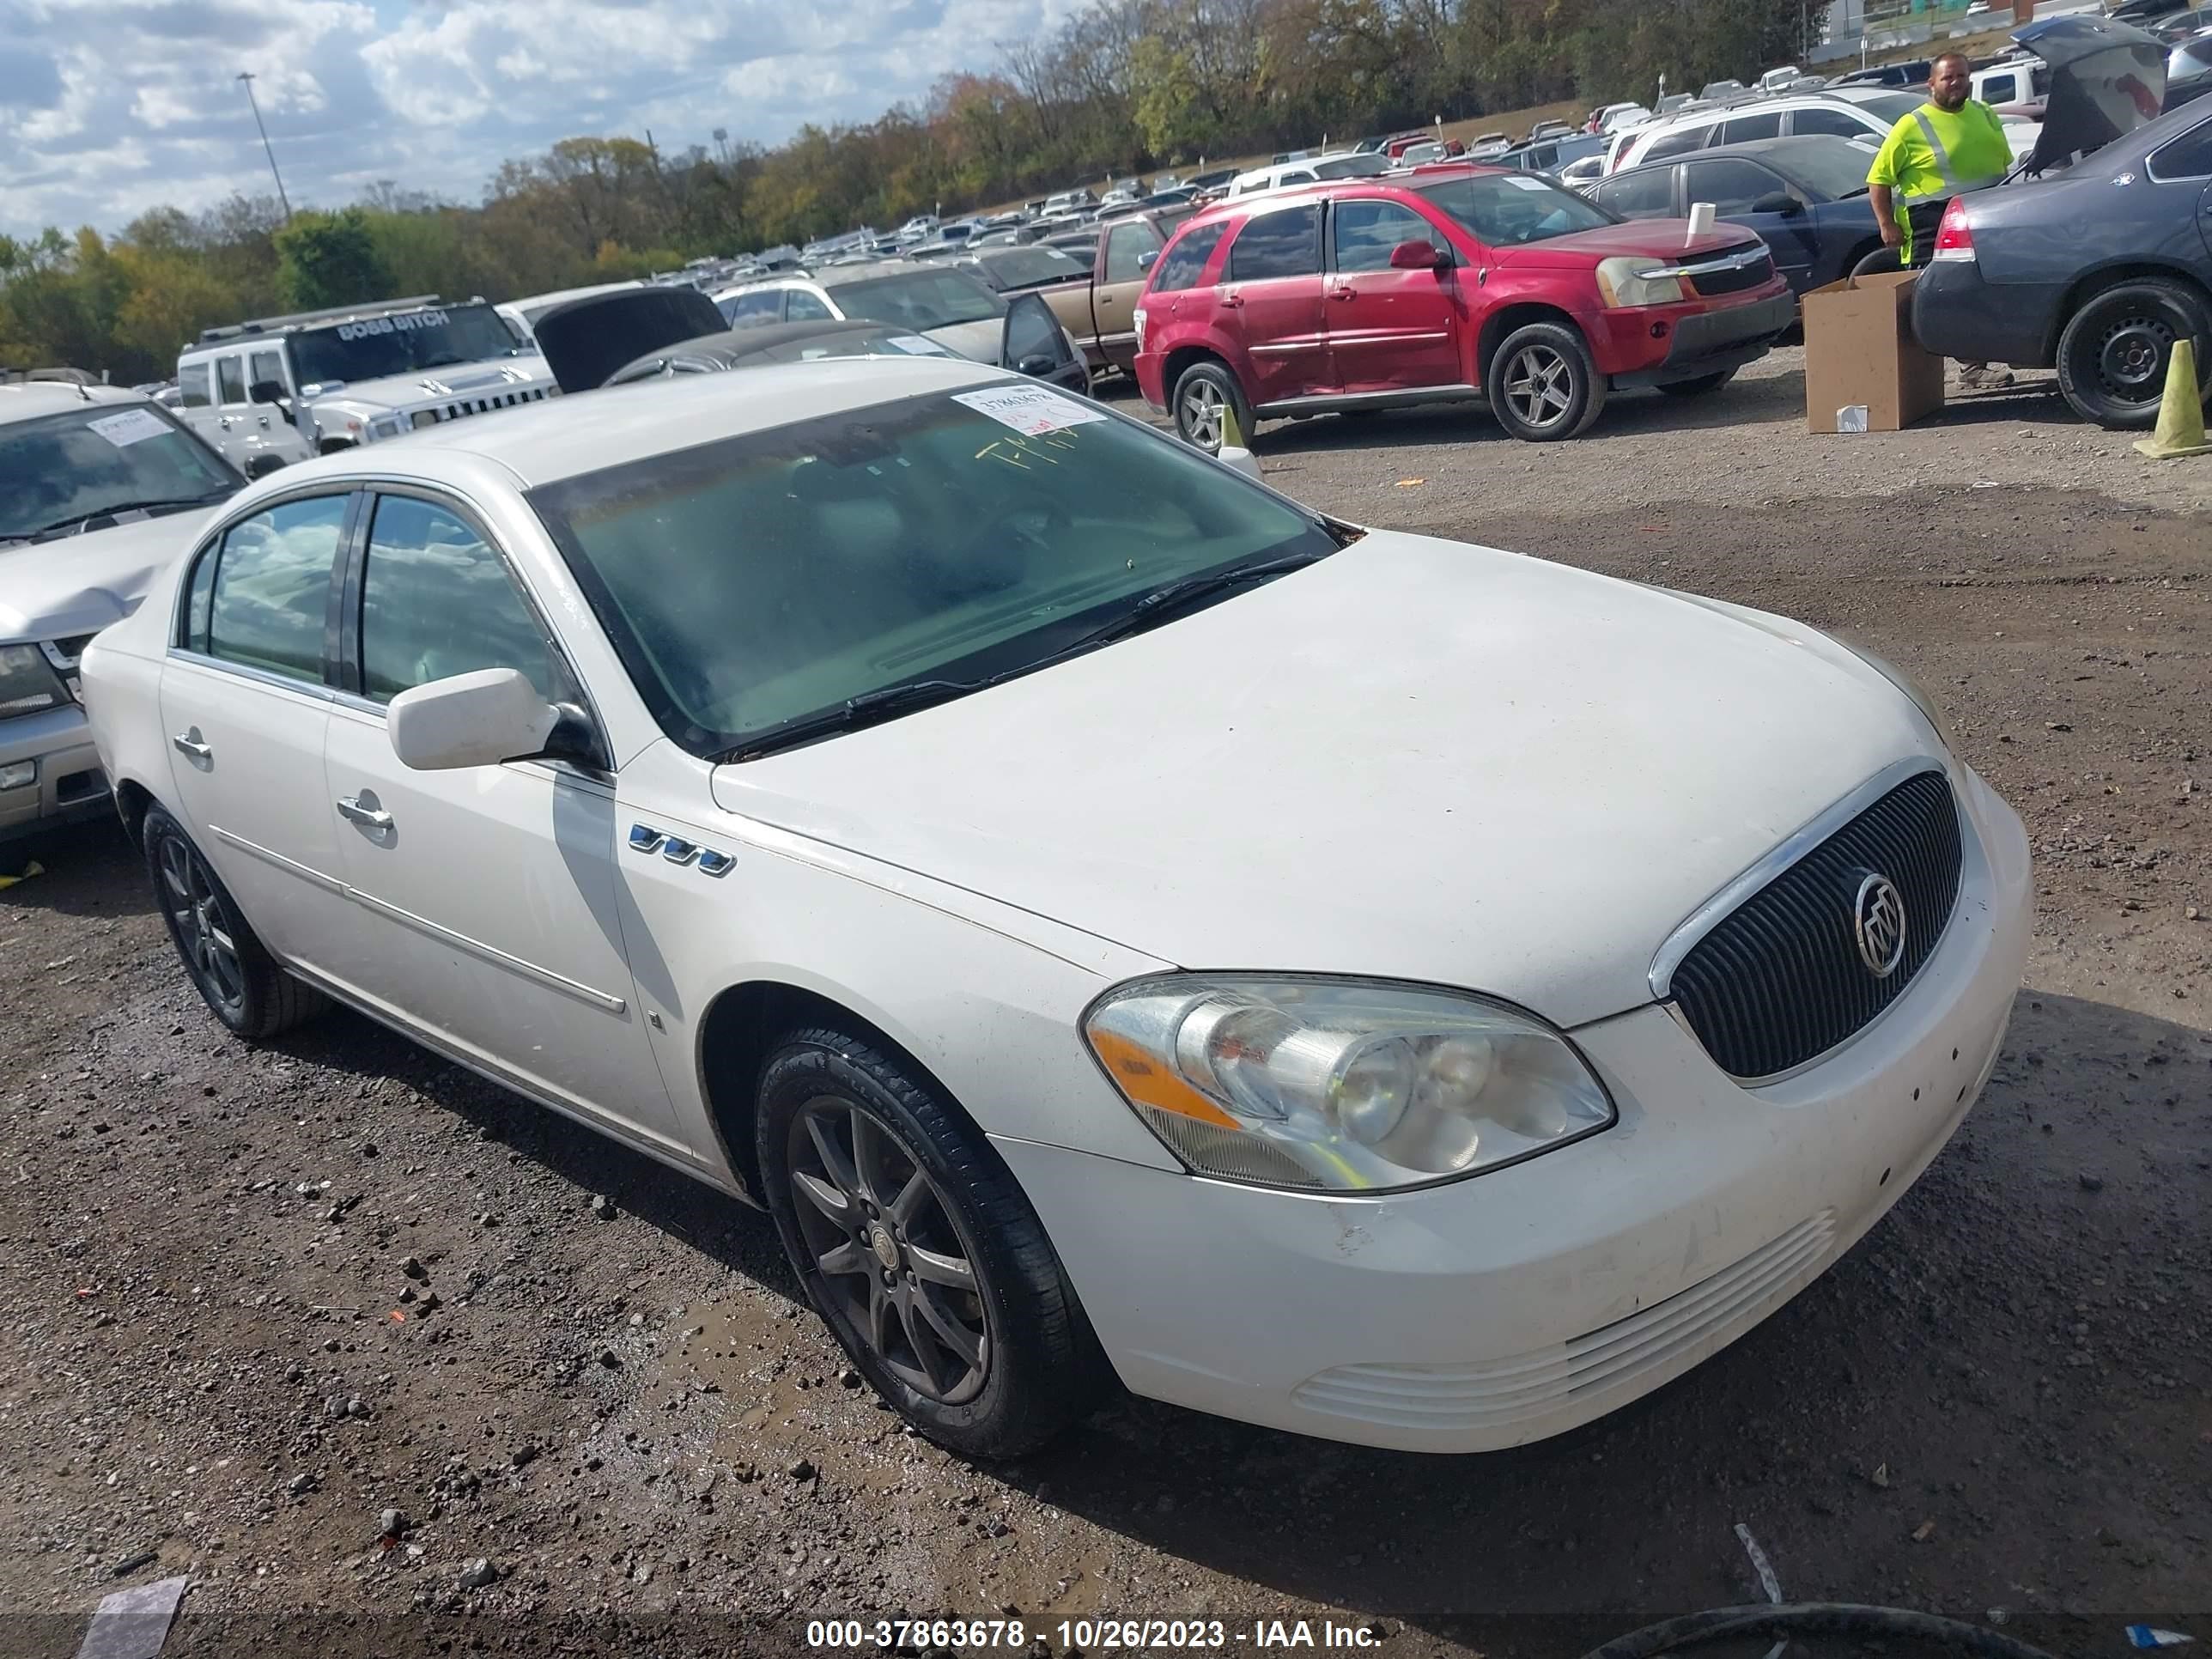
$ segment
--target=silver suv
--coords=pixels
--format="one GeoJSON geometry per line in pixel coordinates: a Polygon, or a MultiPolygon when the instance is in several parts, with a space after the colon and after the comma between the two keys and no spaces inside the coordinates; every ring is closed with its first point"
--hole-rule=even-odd
{"type": "Polygon", "coordinates": [[[246,484],[244,477],[164,409],[138,393],[101,386],[35,382],[0,386],[0,868],[12,862],[6,845],[33,831],[112,813],[109,793],[87,730],[77,684],[78,659],[93,633],[134,611],[155,574],[190,542],[201,519],[246,484]]]}
{"type": "Polygon", "coordinates": [[[250,457],[241,452],[289,428],[299,453],[325,453],[399,434],[409,429],[543,398],[558,391],[542,358],[520,343],[493,307],[479,299],[452,306],[428,296],[278,317],[205,330],[179,357],[178,377],[185,416],[201,434],[244,466],[250,457]]]}

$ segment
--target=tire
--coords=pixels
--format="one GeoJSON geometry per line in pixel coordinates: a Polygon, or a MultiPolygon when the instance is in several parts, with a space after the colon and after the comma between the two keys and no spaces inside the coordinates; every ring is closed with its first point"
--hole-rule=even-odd
{"type": "Polygon", "coordinates": [[[1661,384],[1656,389],[1665,395],[1685,398],[1702,396],[1721,388],[1733,379],[1736,371],[1731,368],[1674,382],[1661,384]]]}
{"type": "Polygon", "coordinates": [[[1509,434],[1527,442],[1556,441],[1577,436],[1593,424],[1604,406],[1609,386],[1605,378],[1598,373],[1583,339],[1575,329],[1564,324],[1542,322],[1527,325],[1507,336],[1492,354],[1486,374],[1486,391],[1492,413],[1509,434]]]}
{"type": "Polygon", "coordinates": [[[964,1114],[867,1041],[829,1026],[785,1033],[762,1068],[756,1117],[756,1145],[763,1194],[808,1299],[862,1375],[901,1415],[927,1437],[963,1456],[988,1460],[1016,1457],[1049,1442],[1093,1407],[1111,1374],[1035,1212],[995,1152],[964,1114]]]}
{"type": "Polygon", "coordinates": [[[2090,296],[2067,322],[2057,344],[2057,362],[2058,383],[2068,402],[2084,419],[2115,430],[2151,427],[2156,420],[2172,343],[2179,337],[2196,341],[2202,393],[2212,375],[2212,321],[2202,295],[2179,283],[2155,278],[2124,281],[2090,296]]]}
{"type": "Polygon", "coordinates": [[[278,966],[262,945],[231,896],[178,822],[158,805],[148,807],[140,839],[150,878],[173,943],[191,979],[216,1018],[234,1034],[250,1040],[271,1037],[319,1014],[328,1006],[326,998],[278,966]]]}
{"type": "Polygon", "coordinates": [[[1190,365],[1177,380],[1170,400],[1176,429],[1184,441],[1208,453],[1218,453],[1221,447],[1220,417],[1223,410],[1233,411],[1247,447],[1250,447],[1254,426],[1251,407],[1231,371],[1218,360],[1206,359],[1190,365]]]}

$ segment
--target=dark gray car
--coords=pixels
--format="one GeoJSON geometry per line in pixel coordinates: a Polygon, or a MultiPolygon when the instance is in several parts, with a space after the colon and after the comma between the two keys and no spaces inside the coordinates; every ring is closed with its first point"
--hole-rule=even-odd
{"type": "Polygon", "coordinates": [[[1966,194],[1953,200],[1914,297],[1914,330],[1924,348],[1946,357],[2057,369],[2063,395],[2083,417],[2114,429],[2148,426],[2155,419],[2174,340],[2193,338],[2201,375],[2212,371],[2212,100],[2196,101],[2155,118],[2163,90],[2164,52],[2135,30],[2092,21],[2092,26],[2134,36],[2146,50],[2117,41],[2089,74],[2056,69],[2051,102],[2033,165],[2046,167],[2042,179],[1966,194]],[[2063,153],[2088,151],[2063,170],[2051,171],[2063,153]]]}

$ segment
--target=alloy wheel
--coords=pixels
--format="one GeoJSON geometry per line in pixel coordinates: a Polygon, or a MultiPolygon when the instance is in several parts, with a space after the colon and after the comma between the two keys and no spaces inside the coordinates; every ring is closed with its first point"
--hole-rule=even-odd
{"type": "Polygon", "coordinates": [[[2155,403],[2162,395],[2167,358],[2177,334],[2172,324],[2163,317],[2140,313],[2124,318],[2107,330],[2097,345],[2097,375],[2110,396],[2130,404],[2155,403]]]}
{"type": "Polygon", "coordinates": [[[1218,450],[1222,443],[1224,428],[1223,414],[1227,401],[1220,388],[1210,381],[1200,378],[1182,392],[1179,412],[1181,427],[1187,440],[1206,451],[1218,450]]]}
{"type": "Polygon", "coordinates": [[[236,941],[237,930],[210,872],[191,848],[173,834],[161,842],[159,859],[162,901],[189,968],[214,1000],[228,1011],[243,1007],[246,982],[236,941]]]}
{"type": "Polygon", "coordinates": [[[847,1325],[901,1381],[930,1400],[953,1406],[975,1398],[988,1379],[993,1347],[986,1306],[987,1285],[954,1221],[951,1205],[908,1147],[890,1127],[849,1099],[823,1095],[805,1103],[792,1120],[787,1152],[794,1211],[824,1296],[836,1305],[847,1325]]]}
{"type": "Polygon", "coordinates": [[[1531,343],[1520,349],[1509,362],[1504,377],[1505,394],[1516,416],[1530,428],[1540,429],[1555,426],[1565,418],[1573,399],[1573,367],[1563,353],[1547,344],[1531,343]]]}

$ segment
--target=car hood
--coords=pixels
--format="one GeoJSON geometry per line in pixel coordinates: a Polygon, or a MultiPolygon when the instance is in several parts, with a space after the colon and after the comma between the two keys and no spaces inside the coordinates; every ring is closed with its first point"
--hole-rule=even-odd
{"type": "Polygon", "coordinates": [[[496,362],[443,366],[437,368],[367,380],[345,382],[315,397],[314,402],[371,405],[400,409],[465,397],[480,397],[512,387],[553,381],[554,376],[542,356],[533,354],[496,362]]]}
{"type": "Polygon", "coordinates": [[[714,771],[714,799],[724,810],[984,895],[1185,967],[1343,973],[1424,981],[1482,990],[1570,1026],[1649,1002],[1652,957],[1688,915],[1785,837],[1899,757],[1936,750],[1924,720],[1880,674],[1814,631],[1531,558],[1394,532],[1373,532],[1338,556],[1146,633],[983,692],[806,747],[714,771]]]}
{"type": "Polygon", "coordinates": [[[723,332],[728,325],[714,301],[694,288],[664,287],[621,289],[566,301],[543,313],[533,332],[544,362],[564,392],[574,393],[600,386],[616,372],[638,359],[686,340],[723,332]]]}
{"type": "Polygon", "coordinates": [[[2164,100],[2167,52],[2153,36],[2132,26],[2093,15],[2076,14],[2035,21],[2013,33],[2013,40],[2051,64],[2050,89],[2029,166],[2036,173],[2063,165],[2074,154],[2093,151],[2158,118],[2164,100]]]}
{"type": "Polygon", "coordinates": [[[211,507],[148,519],[37,544],[0,546],[0,644],[51,640],[94,633],[135,611],[155,574],[188,547],[215,509],[211,507]]]}
{"type": "Polygon", "coordinates": [[[1604,258],[1620,256],[1638,256],[1679,261],[1746,246],[1746,233],[1736,228],[1721,228],[1696,236],[1689,235],[1687,220],[1644,220],[1595,228],[1517,246],[1494,249],[1497,264],[1532,269],[1591,269],[1604,258]]]}

